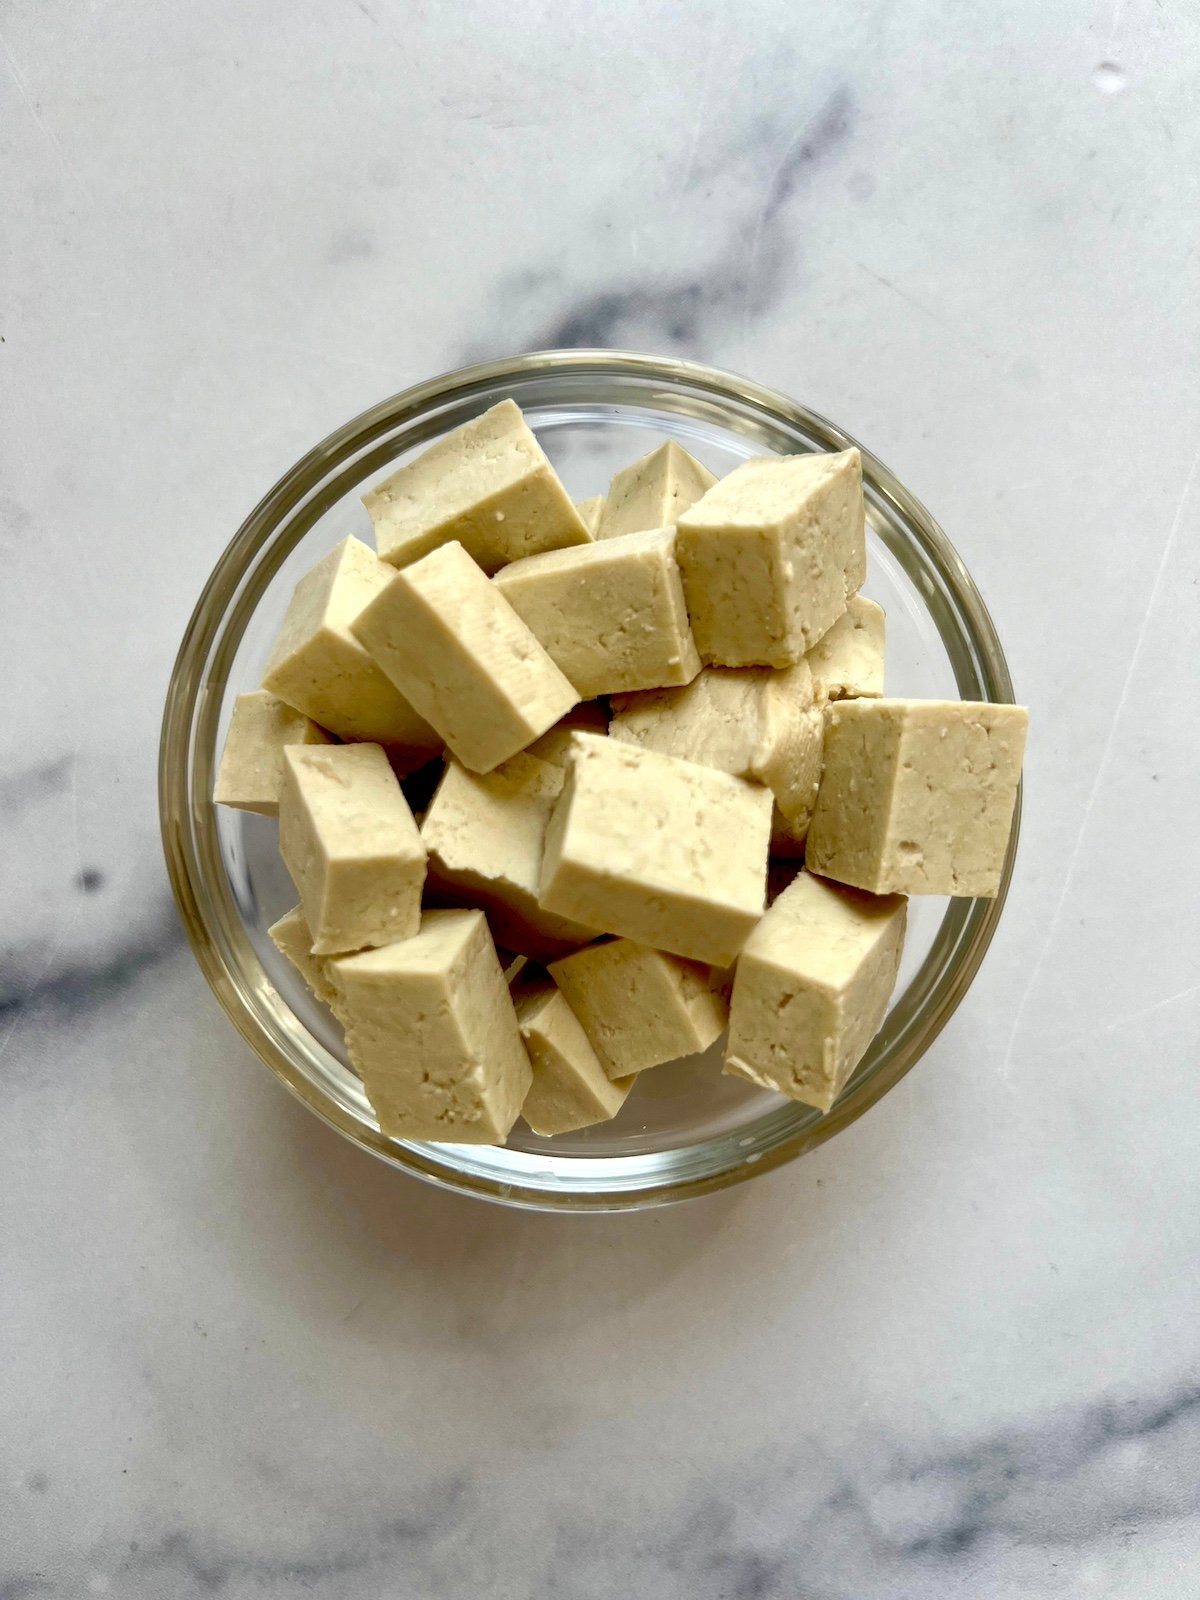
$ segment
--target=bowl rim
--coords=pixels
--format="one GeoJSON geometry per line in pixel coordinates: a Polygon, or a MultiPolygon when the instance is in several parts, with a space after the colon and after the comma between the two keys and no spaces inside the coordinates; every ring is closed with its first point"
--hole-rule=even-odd
{"type": "MultiPolygon", "coordinates": [[[[158,766],[160,829],[169,882],[185,931],[206,981],[251,1049],[305,1105],[341,1134],[388,1163],[444,1188],[523,1208],[554,1211],[621,1211],[696,1197],[777,1169],[838,1134],[885,1096],[916,1063],[949,1021],[979,969],[1000,919],[1013,871],[1020,825],[1022,795],[1019,787],[998,894],[993,899],[952,901],[956,953],[937,982],[938,1001],[921,1028],[893,1051],[884,1068],[851,1085],[830,1112],[756,1155],[708,1172],[601,1190],[543,1187],[466,1172],[428,1155],[431,1147],[393,1142],[354,1118],[310,1081],[252,1009],[202,913],[203,870],[196,842],[192,781],[192,732],[201,697],[224,689],[225,680],[207,675],[208,659],[246,575],[286,518],[312,496],[331,470],[353,461],[375,440],[433,409],[465,402],[500,383],[541,375],[618,376],[697,388],[711,398],[747,406],[822,440],[827,449],[859,448],[871,490],[918,532],[926,555],[935,563],[974,648],[989,700],[1011,703],[1013,692],[1007,662],[990,614],[962,559],[931,514],[874,455],[838,426],[783,394],[741,376],[695,361],[607,349],[544,350],[462,367],[409,387],[370,407],[325,437],[287,470],[250,512],[216,562],[192,611],[173,666],[162,719],[158,766]]],[[[269,564],[263,583],[288,553],[284,549],[269,564]]]]}

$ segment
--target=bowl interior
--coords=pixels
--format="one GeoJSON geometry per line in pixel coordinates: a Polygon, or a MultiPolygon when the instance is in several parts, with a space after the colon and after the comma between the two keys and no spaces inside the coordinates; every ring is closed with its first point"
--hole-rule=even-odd
{"type": "MultiPolygon", "coordinates": [[[[547,1141],[518,1123],[505,1148],[405,1144],[382,1138],[360,1082],[347,1063],[339,1029],[275,949],[265,931],[297,898],[279,855],[274,821],[210,805],[212,775],[236,695],[257,686],[296,580],[347,534],[373,543],[360,493],[444,431],[508,394],[513,394],[574,498],[602,493],[614,471],[668,439],[676,439],[720,476],[756,453],[842,447],[845,436],[778,400],[776,416],[752,395],[713,393],[695,379],[665,384],[634,373],[587,372],[576,356],[561,371],[508,370],[398,420],[381,407],[308,458],[306,480],[279,485],[280,510],[267,500],[247,525],[254,548],[228,551],[193,622],[186,827],[190,899],[210,980],[261,1053],[309,1103],[372,1150],[437,1180],[520,1203],[619,1205],[675,1196],[737,1177],[803,1149],[857,1115],[909,1066],[952,1008],[979,959],[998,906],[927,898],[912,902],[904,960],[888,1022],[828,1118],[720,1073],[721,1049],[643,1073],[620,1115],[610,1123],[547,1141]]],[[[1008,698],[1007,676],[978,597],[938,531],[876,462],[865,460],[870,572],[864,592],[884,606],[888,618],[887,693],[925,697],[1008,698]]]]}

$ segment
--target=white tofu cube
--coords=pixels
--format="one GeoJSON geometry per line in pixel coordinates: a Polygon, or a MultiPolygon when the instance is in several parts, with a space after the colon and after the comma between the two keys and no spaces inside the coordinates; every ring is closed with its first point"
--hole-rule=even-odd
{"type": "Polygon", "coordinates": [[[541,985],[517,996],[516,1008],[519,1027],[532,1067],[532,1082],[523,1107],[524,1120],[536,1134],[547,1136],[574,1131],[612,1119],[623,1105],[634,1082],[633,1076],[611,1080],[562,992],[552,985],[541,985]]]}
{"type": "Polygon", "coordinates": [[[551,964],[550,971],[610,1077],[618,1081],[667,1062],[703,1051],[720,1036],[728,1020],[728,1007],[709,968],[624,938],[596,943],[551,964]]]}
{"type": "Polygon", "coordinates": [[[865,578],[865,531],[860,458],[857,449],[839,453],[753,459],[742,464],[677,519],[678,553],[696,644],[705,662],[729,666],[790,664],[800,659],[836,621],[865,578]]]}
{"type": "Polygon", "coordinates": [[[415,822],[383,749],[373,744],[319,747],[288,746],[279,818],[280,852],[300,895],[304,916],[313,935],[312,951],[319,956],[410,938],[419,927],[421,895],[426,871],[426,854],[415,822]]]}
{"type": "Polygon", "coordinates": [[[336,1005],[336,991],[327,973],[327,959],[313,954],[312,947],[312,935],[301,907],[297,906],[287,913],[268,929],[268,934],[275,946],[292,965],[316,999],[331,1009],[336,1005]]]}
{"type": "Polygon", "coordinates": [[[531,630],[582,697],[688,683],[701,668],[691,633],[671,528],[659,528],[530,558],[507,566],[493,581],[531,630]]]}
{"type": "Polygon", "coordinates": [[[770,790],[719,771],[590,734],[576,734],[566,783],[548,827],[539,899],[544,908],[590,926],[701,962],[722,966],[730,964],[763,911],[772,805],[770,790]]]}
{"type": "Polygon", "coordinates": [[[497,942],[511,951],[544,959],[592,940],[596,931],[545,911],[537,902],[547,824],[566,777],[562,768],[521,752],[485,775],[473,773],[451,760],[425,816],[420,835],[429,854],[429,892],[476,904],[485,911],[497,942]]]}
{"type": "Polygon", "coordinates": [[[397,690],[352,633],[351,625],[365,606],[387,585],[394,573],[367,546],[352,538],[343,541],[297,584],[263,679],[263,687],[342,739],[376,742],[389,747],[397,761],[418,764],[441,749],[441,740],[397,690]]]}
{"type": "Polygon", "coordinates": [[[702,497],[717,481],[713,474],[676,442],[669,441],[617,473],[612,480],[595,533],[596,538],[606,539],[630,533],[674,524],[678,516],[702,497]]]}
{"type": "Polygon", "coordinates": [[[509,398],[445,436],[362,498],[372,519],[380,558],[395,566],[405,566],[450,541],[457,541],[486,572],[493,572],[509,561],[541,551],[589,542],[590,534],[515,402],[509,398]]]}
{"type": "Polygon", "coordinates": [[[386,1137],[406,1140],[480,1144],[503,1143],[519,1114],[531,1082],[531,1068],[518,1028],[514,1007],[482,912],[471,910],[427,911],[414,938],[329,962],[329,973],[338,993],[338,1011],[345,1029],[347,1047],[386,1137]]]}
{"type": "Polygon", "coordinates": [[[570,711],[546,733],[527,747],[526,753],[562,767],[568,763],[572,734],[576,732],[591,732],[602,736],[609,732],[609,714],[604,703],[597,701],[584,701],[570,711]]]}
{"type": "Polygon", "coordinates": [[[824,712],[815,704],[809,666],[803,661],[780,671],[767,668],[705,668],[688,687],[618,697],[612,702],[611,738],[760,782],[772,790],[781,816],[780,828],[797,844],[802,843],[810,820],[820,778],[824,712]]]}
{"type": "Polygon", "coordinates": [[[605,497],[601,495],[591,497],[575,503],[575,508],[588,531],[589,535],[595,538],[605,504],[605,497]]]}
{"type": "Polygon", "coordinates": [[[807,846],[808,865],[816,872],[873,892],[992,897],[998,892],[1019,784],[1028,718],[1026,709],[1008,704],[857,698],[829,707],[822,779],[807,846]]]}
{"type": "Polygon", "coordinates": [[[214,789],[214,802],[266,815],[277,815],[284,768],[283,747],[290,744],[329,744],[332,737],[309,718],[274,695],[261,690],[243,694],[236,698],[214,789]]]}
{"type": "Polygon", "coordinates": [[[355,620],[355,633],[377,663],[438,732],[462,764],[484,773],[524,748],[558,721],[580,698],[514,609],[458,543],[449,543],[393,575],[391,582],[355,620]]]}
{"type": "Polygon", "coordinates": [[[897,977],[906,924],[906,901],[900,896],[880,898],[841,888],[803,871],[777,898],[747,942],[739,958],[734,979],[725,1071],[828,1112],[881,1026],[897,977]]]}
{"type": "Polygon", "coordinates": [[[817,697],[827,700],[882,696],[884,691],[885,612],[879,605],[860,594],[849,597],[846,611],[808,652],[806,658],[811,670],[817,697]]]}

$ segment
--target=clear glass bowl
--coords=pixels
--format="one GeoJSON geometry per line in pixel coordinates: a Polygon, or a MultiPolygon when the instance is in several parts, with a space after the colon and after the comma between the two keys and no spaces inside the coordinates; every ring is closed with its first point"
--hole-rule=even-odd
{"type": "MultiPolygon", "coordinates": [[[[216,565],[192,616],[174,669],[164,717],[159,770],[162,834],[173,891],[203,973],[247,1042],[304,1103],[364,1149],[431,1182],[503,1203],[549,1209],[612,1210],[663,1203],[703,1193],[768,1171],[838,1133],[885,1094],[927,1049],[963,997],[996,930],[1018,839],[1015,818],[1000,895],[993,901],[916,899],[911,906],[907,947],[891,1012],[863,1063],[831,1112],[824,1116],[720,1073],[720,1052],[646,1072],[616,1121],[549,1141],[518,1124],[505,1148],[406,1143],[382,1136],[359,1080],[347,1064],[339,1031],[268,941],[266,929],[296,898],[278,855],[274,821],[212,805],[214,771],[234,698],[257,684],[296,579],[347,533],[371,539],[360,493],[406,457],[506,396],[515,398],[576,499],[602,492],[614,470],[668,438],[676,438],[720,475],[751,455],[846,448],[855,440],[785,397],[737,377],[692,363],[607,351],[541,352],[458,371],[386,400],[334,433],[292,468],[253,511],[216,565]]],[[[994,627],[964,564],[932,518],[876,459],[862,450],[869,528],[869,593],[888,614],[888,693],[925,697],[1011,700],[1011,681],[994,627]]]]}

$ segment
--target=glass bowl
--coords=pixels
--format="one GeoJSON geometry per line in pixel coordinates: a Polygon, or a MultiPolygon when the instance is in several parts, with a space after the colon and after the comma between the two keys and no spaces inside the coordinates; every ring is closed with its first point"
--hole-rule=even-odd
{"type": "MultiPolygon", "coordinates": [[[[884,1095],[929,1047],[966,992],[997,926],[1012,869],[1019,815],[1015,819],[1000,892],[995,900],[914,899],[898,986],[884,1027],[833,1109],[826,1116],[720,1073],[720,1050],[646,1073],[613,1123],[545,1140],[517,1124],[506,1148],[408,1143],[383,1137],[357,1075],[347,1066],[339,1030],[271,944],[265,930],[297,899],[278,854],[274,820],[212,805],[212,785],[233,699],[256,686],[297,577],[349,533],[371,542],[370,522],[358,496],[399,462],[506,396],[515,398],[575,499],[605,491],[613,470],[672,437],[721,475],[752,454],[844,449],[856,441],[788,398],[741,378],[693,363],[610,351],[540,352],[465,369],[410,389],[374,407],[334,433],[293,467],[254,510],[221,556],[195,608],[175,664],[164,715],[159,773],[162,834],[173,891],[202,971],[239,1030],[262,1059],[305,1104],[364,1149],[433,1183],[504,1203],[545,1209],[618,1210],[687,1198],[767,1172],[840,1132],[884,1095]]],[[[993,624],[962,561],[928,513],[873,456],[862,450],[869,546],[868,593],[888,614],[888,693],[925,697],[1011,701],[1011,680],[993,624]]]]}

